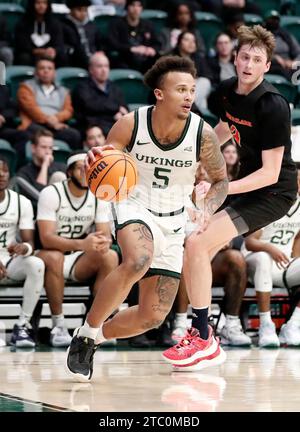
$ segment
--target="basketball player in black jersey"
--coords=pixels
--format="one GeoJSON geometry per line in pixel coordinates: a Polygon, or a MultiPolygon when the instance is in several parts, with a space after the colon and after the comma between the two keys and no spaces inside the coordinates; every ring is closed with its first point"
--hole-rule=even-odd
{"type": "Polygon", "coordinates": [[[222,82],[218,91],[218,95],[221,119],[215,129],[221,145],[233,136],[239,153],[240,161],[240,169],[238,179],[229,183],[228,193],[231,197],[229,206],[209,218],[205,217],[206,223],[198,226],[186,242],[184,265],[184,271],[189,297],[193,310],[192,328],[187,333],[186,340],[164,352],[164,358],[182,370],[198,370],[213,364],[214,359],[201,355],[202,345],[209,335],[207,323],[208,308],[211,301],[211,260],[218,251],[233,238],[241,234],[246,235],[259,229],[284,216],[295,201],[297,193],[297,174],[296,167],[291,158],[290,119],[290,111],[288,102],[275,88],[264,79],[264,75],[270,68],[272,54],[275,46],[275,41],[272,34],[257,24],[252,28],[245,26],[239,27],[237,53],[235,61],[237,77],[222,82]],[[182,361],[188,357],[189,363],[182,361]]]}

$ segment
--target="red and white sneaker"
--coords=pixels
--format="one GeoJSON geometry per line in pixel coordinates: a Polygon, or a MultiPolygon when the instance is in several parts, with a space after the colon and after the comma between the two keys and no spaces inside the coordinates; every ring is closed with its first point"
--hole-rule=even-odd
{"type": "Polygon", "coordinates": [[[162,356],[165,360],[173,365],[177,370],[184,371],[189,371],[200,370],[207,367],[222,364],[226,359],[226,354],[220,346],[219,343],[219,339],[214,337],[212,327],[208,326],[209,335],[207,340],[201,339],[198,329],[193,328],[189,329],[185,337],[175,346],[163,352],[162,356]]]}

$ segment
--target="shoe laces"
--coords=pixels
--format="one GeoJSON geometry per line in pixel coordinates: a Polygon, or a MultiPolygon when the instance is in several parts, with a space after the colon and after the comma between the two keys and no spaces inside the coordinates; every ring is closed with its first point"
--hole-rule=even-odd
{"type": "Polygon", "coordinates": [[[79,354],[79,358],[80,362],[90,362],[93,358],[94,354],[97,350],[97,346],[93,345],[91,345],[87,342],[85,337],[80,337],[77,342],[78,342],[76,345],[75,352],[79,354]]]}
{"type": "Polygon", "coordinates": [[[176,349],[180,349],[186,347],[186,346],[191,344],[194,338],[198,336],[199,338],[199,333],[197,329],[191,328],[192,329],[188,329],[186,334],[175,346],[176,349]]]}

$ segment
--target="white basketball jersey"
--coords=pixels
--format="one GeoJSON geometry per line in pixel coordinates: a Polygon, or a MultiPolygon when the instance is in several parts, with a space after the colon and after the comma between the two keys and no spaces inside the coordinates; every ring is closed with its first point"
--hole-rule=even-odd
{"type": "Polygon", "coordinates": [[[135,124],[131,142],[127,150],[136,161],[138,170],[138,183],[129,198],[136,201],[154,213],[160,214],[167,214],[178,211],[184,207],[188,195],[192,192],[195,179],[195,175],[200,155],[200,146],[203,124],[203,120],[196,114],[190,113],[188,118],[182,135],[176,143],[165,145],[160,144],[154,135],[151,122],[151,117],[153,106],[146,106],[138,109],[135,113],[135,124]]]}
{"type": "Polygon", "coordinates": [[[4,207],[1,206],[0,217],[0,257],[8,255],[7,248],[11,243],[16,242],[16,237],[19,229],[34,229],[32,205],[27,198],[11,190],[7,189],[5,193],[4,207]]]}
{"type": "Polygon", "coordinates": [[[292,249],[294,240],[300,229],[300,200],[299,196],[296,202],[285,216],[269,225],[264,228],[260,240],[265,242],[274,244],[278,248],[290,258],[292,254],[292,249]]]}
{"type": "Polygon", "coordinates": [[[78,238],[85,237],[90,230],[95,221],[95,218],[98,202],[95,196],[88,190],[87,191],[85,197],[80,205],[76,205],[73,201],[67,187],[67,179],[66,181],[55,183],[48,187],[54,187],[59,195],[59,205],[56,210],[57,234],[65,238],[78,238]]]}

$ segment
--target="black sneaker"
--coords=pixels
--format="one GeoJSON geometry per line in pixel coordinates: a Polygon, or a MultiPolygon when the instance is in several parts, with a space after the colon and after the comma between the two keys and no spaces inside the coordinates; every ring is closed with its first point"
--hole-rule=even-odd
{"type": "Polygon", "coordinates": [[[67,358],[66,367],[69,374],[73,376],[77,380],[75,381],[86,382],[90,381],[93,373],[93,356],[96,351],[98,346],[95,344],[94,340],[86,337],[77,336],[79,328],[74,331],[72,340],[67,352],[67,358]]]}
{"type": "Polygon", "coordinates": [[[15,346],[19,348],[30,348],[35,347],[36,344],[33,338],[31,329],[27,326],[25,324],[22,326],[15,324],[13,330],[11,338],[10,344],[15,346]]]}

